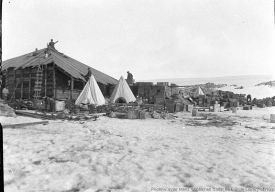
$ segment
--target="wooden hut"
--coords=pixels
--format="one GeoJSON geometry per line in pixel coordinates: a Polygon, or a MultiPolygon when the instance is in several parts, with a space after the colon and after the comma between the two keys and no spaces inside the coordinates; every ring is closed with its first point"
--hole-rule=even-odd
{"type": "Polygon", "coordinates": [[[163,104],[165,103],[165,99],[171,97],[171,95],[175,94],[179,94],[181,90],[176,84],[171,84],[170,87],[168,82],[157,82],[156,86],[155,84],[154,86],[153,82],[138,82],[131,86],[131,88],[135,96],[142,97],[143,99],[147,99],[149,103],[159,104],[163,104]]]}
{"type": "Polygon", "coordinates": [[[112,77],[105,74],[78,61],[58,51],[53,46],[49,46],[46,48],[42,49],[17,57],[4,61],[2,65],[2,70],[4,77],[4,86],[9,89],[10,99],[40,99],[44,97],[49,97],[55,99],[76,99],[85,85],[87,78],[88,70],[90,67],[90,71],[94,76],[104,96],[106,97],[110,96],[114,87],[118,81],[112,77]]]}

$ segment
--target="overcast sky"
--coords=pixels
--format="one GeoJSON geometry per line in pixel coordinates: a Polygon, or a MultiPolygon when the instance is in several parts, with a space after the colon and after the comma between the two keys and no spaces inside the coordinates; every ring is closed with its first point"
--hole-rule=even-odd
{"type": "Polygon", "coordinates": [[[45,48],[51,38],[59,41],[56,45],[56,49],[65,54],[118,79],[122,75],[126,76],[127,69],[132,72],[136,80],[167,78],[204,77],[236,75],[263,74],[275,74],[274,0],[268,0],[88,0],[84,1],[74,0],[3,0],[3,61],[32,51],[36,48],[45,48]]]}

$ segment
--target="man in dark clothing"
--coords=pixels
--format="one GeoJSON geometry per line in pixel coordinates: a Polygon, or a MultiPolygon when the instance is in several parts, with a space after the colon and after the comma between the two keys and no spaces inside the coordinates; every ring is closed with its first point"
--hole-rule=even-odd
{"type": "Polygon", "coordinates": [[[134,81],[133,76],[128,70],[127,72],[127,79],[126,80],[129,85],[133,85],[134,81]]]}
{"type": "Polygon", "coordinates": [[[247,97],[247,104],[251,104],[252,98],[250,94],[248,94],[247,97]]]}
{"type": "Polygon", "coordinates": [[[88,81],[92,74],[92,72],[90,68],[88,68],[88,71],[86,75],[85,76],[86,81],[88,81]]]}
{"type": "Polygon", "coordinates": [[[49,43],[49,47],[55,49],[54,45],[59,41],[53,42],[53,39],[51,39],[51,41],[49,43]]]}

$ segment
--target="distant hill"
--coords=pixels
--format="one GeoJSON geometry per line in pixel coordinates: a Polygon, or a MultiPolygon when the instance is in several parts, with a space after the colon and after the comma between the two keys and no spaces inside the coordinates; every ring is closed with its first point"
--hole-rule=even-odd
{"type": "Polygon", "coordinates": [[[234,76],[214,77],[208,77],[188,78],[174,78],[160,79],[142,80],[140,81],[157,82],[168,82],[175,83],[179,85],[195,85],[209,83],[207,82],[218,84],[223,84],[241,86],[245,86],[243,87],[249,86],[253,86],[261,82],[265,82],[273,80],[272,76],[270,75],[244,75],[240,76],[234,76]]]}
{"type": "Polygon", "coordinates": [[[269,81],[260,83],[254,86],[262,86],[263,85],[271,87],[275,87],[275,80],[271,81],[269,81]]]}
{"type": "Polygon", "coordinates": [[[205,84],[208,86],[207,87],[211,86],[211,88],[219,89],[225,91],[229,91],[240,94],[250,94],[254,97],[258,98],[258,99],[267,97],[271,97],[275,96],[274,81],[274,75],[244,75],[242,76],[231,76],[219,77],[215,77],[183,78],[160,79],[148,80],[144,81],[151,82],[168,82],[178,84],[176,85],[188,86],[192,87],[193,86],[199,85],[203,88],[206,87],[201,85],[205,84]],[[260,86],[254,86],[258,84],[260,86]]]}

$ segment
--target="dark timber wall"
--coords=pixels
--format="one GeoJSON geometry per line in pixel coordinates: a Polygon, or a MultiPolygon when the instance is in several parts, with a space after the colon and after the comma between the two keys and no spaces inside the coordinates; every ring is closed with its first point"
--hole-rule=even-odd
{"type": "MultiPolygon", "coordinates": [[[[65,71],[59,68],[52,63],[47,65],[42,66],[42,79],[41,90],[40,94],[41,98],[46,96],[51,97],[57,99],[76,99],[82,90],[85,85],[84,81],[79,79],[75,79],[71,76],[65,71]]],[[[32,67],[27,67],[23,69],[19,69],[9,68],[4,72],[5,78],[5,86],[8,88],[10,97],[14,97],[16,99],[33,99],[35,92],[35,83],[37,79],[37,73],[38,67],[34,66],[32,67]]],[[[102,92],[105,97],[110,97],[111,94],[114,87],[113,85],[105,85],[98,82],[98,84],[102,92]]]]}

